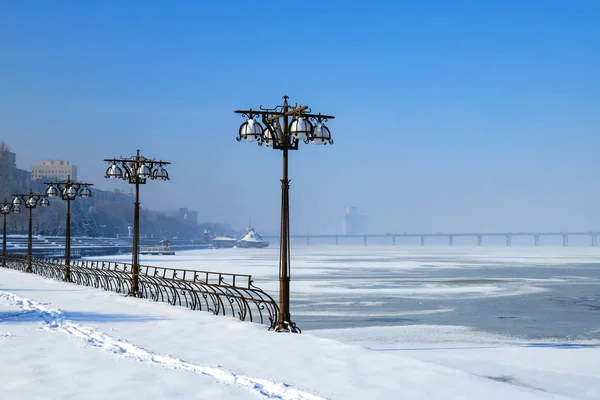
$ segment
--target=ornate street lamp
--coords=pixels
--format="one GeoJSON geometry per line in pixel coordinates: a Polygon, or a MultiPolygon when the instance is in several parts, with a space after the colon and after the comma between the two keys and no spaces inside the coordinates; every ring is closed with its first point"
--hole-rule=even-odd
{"type": "Polygon", "coordinates": [[[12,212],[14,207],[12,203],[4,199],[4,202],[0,208],[0,212],[3,216],[3,231],[2,254],[2,267],[6,267],[6,260],[7,230],[6,228],[7,224],[6,219],[8,214],[12,212]]]}
{"type": "Polygon", "coordinates": [[[324,123],[335,117],[321,114],[312,114],[308,106],[288,105],[288,96],[283,96],[284,104],[273,108],[264,108],[260,106],[259,110],[236,110],[235,113],[241,114],[248,119],[239,127],[238,141],[245,140],[249,142],[257,142],[259,146],[263,144],[283,152],[283,176],[281,180],[282,196],[279,270],[280,292],[280,307],[277,321],[271,328],[278,332],[285,331],[300,333],[301,331],[291,319],[289,310],[290,274],[289,201],[288,150],[298,150],[299,142],[311,143],[319,145],[333,144],[330,131],[324,123]]]}
{"type": "Polygon", "coordinates": [[[29,210],[28,233],[27,267],[25,272],[31,272],[32,244],[32,210],[38,206],[43,207],[49,206],[50,204],[45,194],[34,193],[30,188],[30,192],[25,194],[11,194],[15,197],[12,203],[14,213],[20,213],[22,204],[29,210]]]}
{"type": "Polygon", "coordinates": [[[104,159],[104,161],[109,162],[110,165],[105,174],[105,178],[120,179],[126,180],[131,184],[135,184],[135,191],[134,214],[132,264],[132,278],[130,296],[138,296],[139,294],[139,205],[139,184],[145,184],[147,179],[158,180],[170,180],[169,175],[164,167],[172,163],[165,161],[146,158],[140,155],[140,151],[138,149],[135,157],[125,158],[104,159]]]}
{"type": "Polygon", "coordinates": [[[66,217],[65,248],[65,258],[64,281],[70,282],[70,265],[71,253],[70,249],[71,241],[71,226],[70,217],[71,219],[70,205],[71,201],[76,199],[78,196],[84,198],[89,198],[93,195],[89,187],[94,186],[91,184],[73,181],[69,176],[67,180],[45,182],[45,184],[50,185],[46,191],[46,195],[51,198],[60,196],[64,200],[67,202],[66,217]]]}

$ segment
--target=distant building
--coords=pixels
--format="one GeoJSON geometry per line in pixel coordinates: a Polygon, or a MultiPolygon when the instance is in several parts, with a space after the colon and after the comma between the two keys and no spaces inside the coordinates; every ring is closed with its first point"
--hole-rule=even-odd
{"type": "Polygon", "coordinates": [[[7,167],[11,169],[15,169],[16,167],[16,154],[12,152],[8,151],[6,151],[3,156],[6,160],[7,167]]]}
{"type": "Polygon", "coordinates": [[[16,154],[11,152],[6,152],[4,156],[7,160],[7,165],[9,172],[9,176],[12,183],[16,189],[20,190],[24,190],[30,187],[31,175],[30,171],[18,169],[16,166],[16,154]]]}
{"type": "Polygon", "coordinates": [[[39,180],[49,178],[54,179],[65,180],[70,178],[77,181],[77,167],[64,160],[42,160],[38,165],[32,165],[31,178],[33,180],[39,180]]]}
{"type": "Polygon", "coordinates": [[[31,174],[29,171],[16,168],[13,168],[11,178],[18,188],[19,186],[19,190],[23,190],[29,187],[30,186],[31,178],[31,174]]]}
{"type": "Polygon", "coordinates": [[[194,224],[198,224],[198,212],[193,210],[190,210],[186,208],[180,208],[177,214],[177,217],[179,220],[194,224]]]}
{"type": "Polygon", "coordinates": [[[363,234],[367,233],[368,225],[368,217],[366,214],[359,212],[357,207],[348,206],[350,207],[346,207],[346,211],[344,215],[343,227],[343,231],[345,235],[363,234]]]}
{"type": "Polygon", "coordinates": [[[132,202],[133,193],[127,192],[119,189],[109,190],[101,190],[92,188],[92,200],[94,204],[98,203],[113,204],[131,204],[132,202]]]}

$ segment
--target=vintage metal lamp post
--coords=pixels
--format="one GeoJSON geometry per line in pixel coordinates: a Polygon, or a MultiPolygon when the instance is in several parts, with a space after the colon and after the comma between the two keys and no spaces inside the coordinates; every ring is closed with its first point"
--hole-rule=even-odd
{"type": "Polygon", "coordinates": [[[260,145],[264,144],[277,150],[281,150],[283,155],[283,176],[281,180],[282,193],[279,272],[280,290],[280,308],[277,320],[272,328],[277,331],[288,331],[300,333],[301,331],[291,320],[289,307],[290,287],[289,189],[288,168],[288,151],[293,150],[298,150],[299,143],[302,139],[307,144],[311,142],[317,145],[333,144],[330,131],[324,123],[335,117],[320,114],[312,114],[310,109],[306,106],[288,104],[288,96],[283,96],[284,104],[273,108],[264,108],[260,106],[259,110],[236,110],[235,113],[241,114],[248,119],[239,127],[239,136],[235,139],[239,141],[243,139],[249,142],[256,142],[260,145]],[[259,117],[265,127],[259,122],[259,117]]]}
{"type": "Polygon", "coordinates": [[[7,215],[13,211],[13,204],[4,199],[4,203],[0,209],[0,212],[3,216],[3,231],[2,254],[2,267],[6,266],[6,252],[7,242],[7,215]]]}
{"type": "Polygon", "coordinates": [[[38,206],[42,207],[49,206],[50,204],[45,194],[34,193],[30,188],[30,192],[26,194],[13,194],[15,197],[13,201],[13,212],[18,213],[21,211],[20,206],[23,205],[29,209],[28,234],[27,266],[25,272],[31,272],[32,244],[32,210],[38,206]]]}
{"type": "Polygon", "coordinates": [[[139,290],[139,204],[139,185],[145,184],[147,179],[158,180],[170,180],[169,176],[164,166],[171,164],[170,162],[146,158],[140,155],[140,151],[138,149],[135,157],[125,158],[103,159],[112,165],[106,171],[105,178],[109,178],[116,179],[120,178],[127,181],[135,186],[134,220],[133,231],[132,272],[132,278],[130,296],[139,296],[139,290]]]}
{"type": "Polygon", "coordinates": [[[61,196],[61,198],[67,202],[66,214],[65,251],[65,258],[64,281],[70,282],[70,272],[71,248],[71,210],[70,203],[79,196],[83,198],[88,198],[92,196],[92,192],[89,188],[92,184],[73,181],[70,177],[66,180],[45,182],[45,184],[50,185],[46,191],[46,195],[51,198],[61,196]]]}

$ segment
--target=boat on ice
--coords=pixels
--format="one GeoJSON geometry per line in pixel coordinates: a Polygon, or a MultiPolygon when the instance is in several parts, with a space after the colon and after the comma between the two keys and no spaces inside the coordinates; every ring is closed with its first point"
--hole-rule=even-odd
{"type": "Polygon", "coordinates": [[[235,237],[231,236],[216,236],[212,241],[213,246],[216,248],[232,248],[238,245],[238,241],[235,237]]]}
{"type": "Polygon", "coordinates": [[[252,225],[250,225],[246,234],[240,239],[238,243],[238,247],[245,248],[264,248],[268,246],[269,242],[264,241],[264,240],[260,234],[258,234],[252,225]]]}
{"type": "Polygon", "coordinates": [[[269,246],[269,242],[265,241],[259,233],[255,229],[252,225],[249,225],[248,230],[244,236],[239,240],[232,236],[227,235],[225,236],[218,236],[212,239],[212,244],[214,248],[231,248],[235,247],[242,248],[264,248],[269,246]]]}

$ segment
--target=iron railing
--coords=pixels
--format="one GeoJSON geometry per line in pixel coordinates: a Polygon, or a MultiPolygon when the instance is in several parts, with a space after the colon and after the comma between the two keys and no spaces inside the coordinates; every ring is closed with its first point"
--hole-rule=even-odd
{"type": "MultiPolygon", "coordinates": [[[[141,265],[139,275],[139,286],[138,297],[187,307],[193,310],[205,310],[217,315],[229,315],[241,319],[264,324],[269,323],[270,329],[274,328],[279,310],[273,298],[261,289],[255,286],[251,275],[167,268],[141,265]]],[[[131,291],[132,264],[128,263],[84,260],[70,260],[70,279],[72,283],[127,294],[131,291]]],[[[63,259],[32,257],[31,264],[33,273],[56,280],[64,280],[65,263],[63,259]]],[[[5,267],[26,272],[27,256],[11,255],[5,258],[5,267]]]]}

